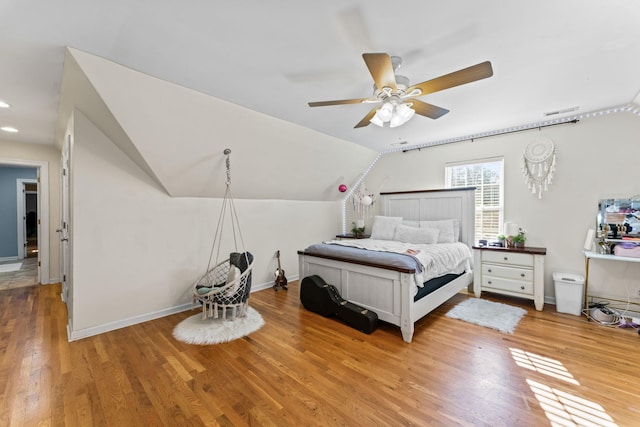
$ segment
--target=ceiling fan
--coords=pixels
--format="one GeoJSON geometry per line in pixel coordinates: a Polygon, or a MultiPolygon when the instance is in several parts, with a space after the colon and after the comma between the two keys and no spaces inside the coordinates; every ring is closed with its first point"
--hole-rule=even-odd
{"type": "Polygon", "coordinates": [[[421,101],[415,98],[425,95],[486,78],[491,77],[493,73],[491,63],[487,61],[411,86],[407,77],[395,74],[401,63],[401,58],[383,53],[364,53],[363,58],[375,83],[373,97],[329,101],[309,102],[309,107],[351,104],[368,103],[383,104],[373,108],[354,128],[366,127],[370,122],[382,127],[387,121],[390,127],[396,127],[405,123],[416,114],[435,119],[440,117],[449,112],[449,110],[421,101]]]}

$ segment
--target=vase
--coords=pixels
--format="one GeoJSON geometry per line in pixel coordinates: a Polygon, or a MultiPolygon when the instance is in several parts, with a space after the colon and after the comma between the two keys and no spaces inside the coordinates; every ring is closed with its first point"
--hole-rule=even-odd
{"type": "Polygon", "coordinates": [[[524,248],[525,247],[525,243],[523,242],[515,242],[515,248],[520,249],[524,248]]]}

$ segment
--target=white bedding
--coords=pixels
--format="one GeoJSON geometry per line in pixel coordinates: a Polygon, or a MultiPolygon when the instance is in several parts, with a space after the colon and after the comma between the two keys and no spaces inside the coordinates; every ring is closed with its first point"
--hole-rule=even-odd
{"type": "Polygon", "coordinates": [[[416,285],[422,287],[423,283],[431,279],[452,273],[459,274],[471,270],[473,257],[470,248],[464,243],[414,244],[389,240],[369,239],[354,239],[352,240],[332,240],[323,243],[346,246],[375,251],[388,252],[409,255],[416,259],[422,265],[422,271],[416,273],[415,278],[416,285]],[[406,252],[413,251],[413,253],[406,252]]]}

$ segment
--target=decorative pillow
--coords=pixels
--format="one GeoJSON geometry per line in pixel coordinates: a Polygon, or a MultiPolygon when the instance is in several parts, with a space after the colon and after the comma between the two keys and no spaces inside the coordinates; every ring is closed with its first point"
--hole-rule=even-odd
{"type": "MultiPolygon", "coordinates": [[[[249,251],[242,253],[234,252],[230,254],[230,264],[239,268],[242,274],[245,272],[253,261],[254,257],[249,251]]],[[[250,272],[247,277],[245,291],[246,296],[249,294],[252,282],[252,273],[250,272]]]]}
{"type": "Polygon", "coordinates": [[[407,220],[403,220],[402,223],[403,225],[411,227],[419,228],[420,226],[420,225],[419,221],[407,220]]]}
{"type": "Polygon", "coordinates": [[[448,220],[424,221],[420,221],[420,228],[436,228],[440,230],[438,239],[438,243],[452,243],[456,242],[455,237],[454,226],[454,222],[453,218],[448,220]]]}
{"type": "Polygon", "coordinates": [[[371,236],[372,239],[393,240],[394,237],[395,227],[402,222],[402,217],[397,217],[375,216],[372,227],[371,236]]]}
{"type": "Polygon", "coordinates": [[[239,268],[242,273],[247,269],[249,264],[253,261],[253,255],[249,252],[244,253],[232,252],[230,255],[230,264],[239,268]]]}
{"type": "Polygon", "coordinates": [[[230,296],[234,294],[238,289],[240,285],[240,280],[238,280],[241,274],[242,274],[239,268],[235,266],[231,265],[229,271],[227,279],[227,284],[234,282],[236,282],[224,292],[224,296],[230,296]]]}
{"type": "Polygon", "coordinates": [[[396,226],[393,240],[406,243],[425,244],[434,244],[438,242],[438,237],[440,233],[440,230],[436,228],[419,228],[411,227],[401,224],[396,226]]]}
{"type": "Polygon", "coordinates": [[[459,242],[460,240],[460,223],[459,219],[452,219],[454,226],[454,240],[455,242],[459,242]]]}

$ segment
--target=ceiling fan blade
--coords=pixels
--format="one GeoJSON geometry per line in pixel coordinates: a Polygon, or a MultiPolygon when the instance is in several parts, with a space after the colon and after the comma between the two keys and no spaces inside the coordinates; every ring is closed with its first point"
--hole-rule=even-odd
{"type": "Polygon", "coordinates": [[[362,5],[357,5],[341,11],[337,15],[337,22],[347,42],[355,52],[369,52],[374,51],[371,33],[366,22],[362,5]]]}
{"type": "Polygon", "coordinates": [[[370,123],[371,118],[375,115],[378,108],[379,107],[375,107],[353,128],[358,128],[368,126],[370,123]]]}
{"type": "Polygon", "coordinates": [[[394,68],[390,56],[385,53],[364,53],[362,56],[378,89],[381,90],[385,87],[389,87],[395,92],[397,89],[394,68]]]}
{"type": "Polygon", "coordinates": [[[308,102],[309,107],[328,106],[335,105],[356,104],[368,102],[379,101],[375,98],[358,98],[354,99],[336,100],[328,101],[308,102]]]}
{"type": "Polygon", "coordinates": [[[415,111],[418,114],[432,119],[436,119],[448,113],[449,110],[415,99],[411,99],[410,102],[413,103],[412,107],[415,111]]]}
{"type": "Polygon", "coordinates": [[[421,93],[414,96],[421,96],[468,83],[490,77],[494,74],[492,69],[491,62],[487,61],[482,63],[441,76],[428,81],[423,82],[407,88],[406,93],[409,94],[416,89],[420,89],[421,93]]]}

